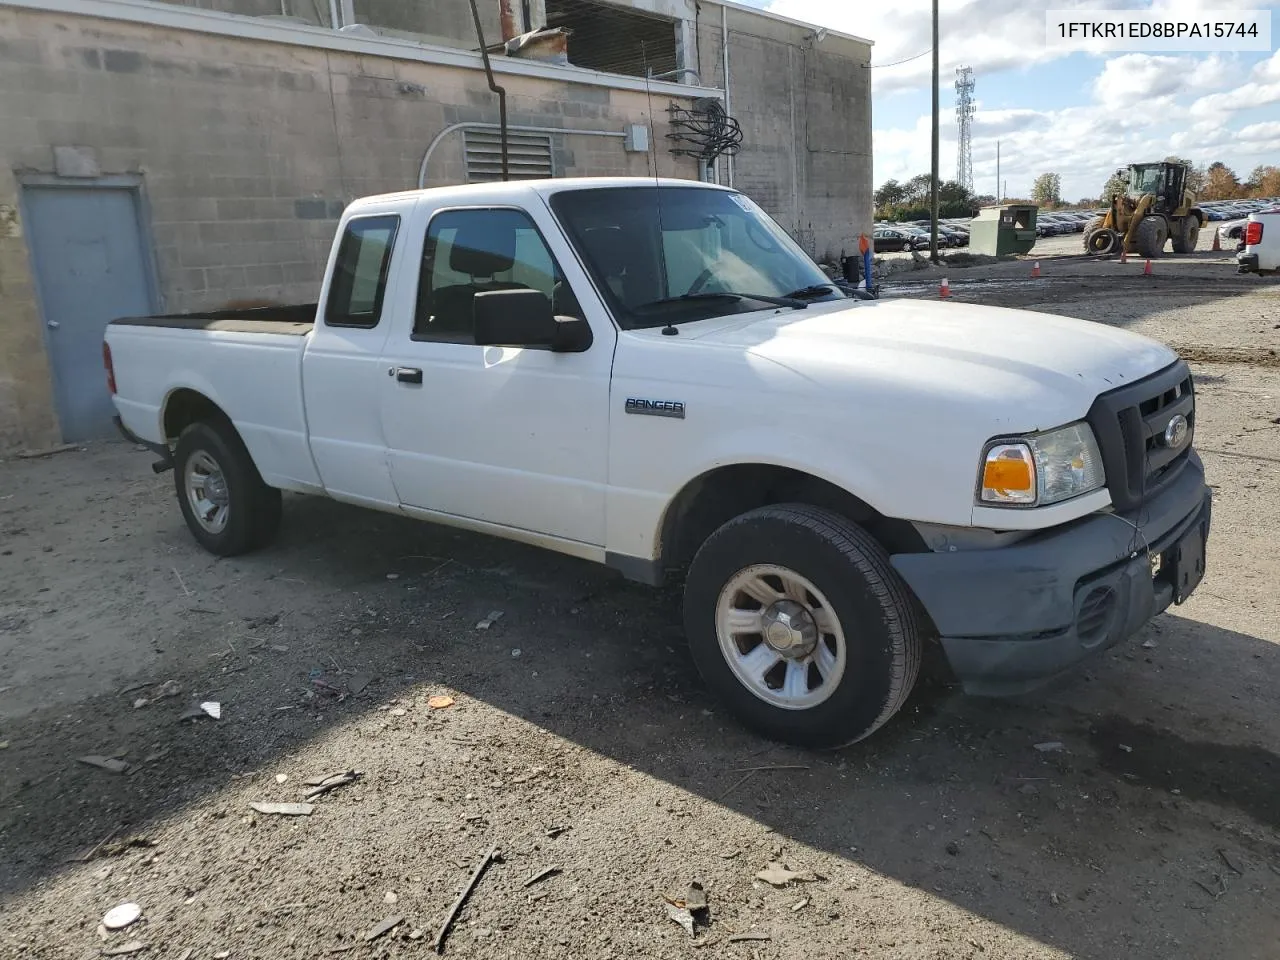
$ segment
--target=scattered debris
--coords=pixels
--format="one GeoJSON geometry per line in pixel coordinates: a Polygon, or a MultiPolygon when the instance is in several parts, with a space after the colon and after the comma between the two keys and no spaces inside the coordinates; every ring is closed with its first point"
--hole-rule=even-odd
{"type": "Polygon", "coordinates": [[[1228,856],[1224,849],[1219,848],[1216,852],[1219,857],[1230,870],[1239,876],[1244,876],[1243,872],[1228,856]]]}
{"type": "Polygon", "coordinates": [[[501,857],[499,848],[494,846],[484,856],[473,872],[467,883],[449,910],[432,944],[432,949],[438,954],[442,954],[445,940],[457,916],[465,902],[469,897],[486,869],[501,857]]]}
{"type": "Polygon", "coordinates": [[[503,611],[499,610],[494,610],[476,624],[476,630],[487,630],[503,616],[503,611]]]}
{"type": "Polygon", "coordinates": [[[191,704],[179,717],[180,720],[195,719],[204,716],[208,716],[214,719],[221,719],[221,703],[210,701],[191,704]]]}
{"type": "Polygon", "coordinates": [[[775,861],[769,863],[755,875],[755,878],[776,887],[784,887],[794,882],[813,882],[820,878],[816,874],[809,872],[794,872],[784,864],[775,861]]]}
{"type": "MultiPolygon", "coordinates": [[[[356,782],[362,775],[359,771],[351,770],[346,772],[335,774],[323,779],[304,795],[304,799],[310,800],[323,795],[336,788],[356,782]]],[[[311,785],[311,781],[307,781],[307,785],[311,785]]]]}
{"type": "Polygon", "coordinates": [[[1148,639],[1141,644],[1142,648],[1150,650],[1151,649],[1155,649],[1157,646],[1156,640],[1148,639]]]}
{"type": "Polygon", "coordinates": [[[1050,893],[1050,900],[1051,904],[1055,905],[1060,905],[1062,899],[1060,895],[1055,891],[1050,893]]]}
{"type": "Polygon", "coordinates": [[[394,581],[400,579],[400,574],[396,573],[386,573],[386,579],[390,581],[394,581]]]}
{"type": "Polygon", "coordinates": [[[522,655],[522,650],[519,648],[514,648],[511,652],[512,658],[520,658],[522,655]]]}
{"type": "Polygon", "coordinates": [[[810,905],[811,901],[807,898],[805,898],[795,904],[791,908],[792,913],[797,912],[810,905]]]}
{"type": "Polygon", "coordinates": [[[403,708],[394,708],[389,711],[389,715],[396,717],[402,717],[406,715],[407,711],[403,708]]]}
{"type": "Polygon", "coordinates": [[[181,588],[187,597],[192,597],[193,595],[186,585],[176,567],[171,568],[171,569],[181,588]]]}
{"type": "Polygon", "coordinates": [[[423,930],[419,928],[416,928],[408,933],[408,939],[415,941],[420,940],[425,934],[423,930]]]}
{"type": "Polygon", "coordinates": [[[561,826],[554,826],[547,828],[544,832],[547,837],[551,839],[554,839],[571,829],[571,827],[567,825],[561,826]]]}
{"type": "Polygon", "coordinates": [[[96,755],[86,755],[78,758],[78,762],[117,774],[122,774],[129,768],[129,764],[123,760],[115,757],[107,757],[96,755]]]}
{"type": "Polygon", "coordinates": [[[452,696],[444,695],[436,695],[429,698],[427,702],[428,707],[432,709],[443,709],[452,706],[455,701],[452,696]]]}
{"type": "Polygon", "coordinates": [[[120,930],[130,926],[141,918],[142,910],[137,903],[127,902],[118,905],[107,912],[100,923],[108,930],[120,930]]]}
{"type": "Polygon", "coordinates": [[[0,740],[0,750],[8,749],[10,745],[10,741],[6,739],[7,740],[0,740]]]}
{"type": "Polygon", "coordinates": [[[115,836],[119,829],[117,826],[111,830],[106,836],[93,847],[82,853],[66,857],[64,862],[77,862],[84,863],[93,860],[102,850],[105,845],[115,836]]]}
{"type": "Polygon", "coordinates": [[[314,804],[308,803],[251,802],[248,806],[260,813],[270,815],[293,816],[310,816],[314,810],[314,804]]]}
{"type": "Polygon", "coordinates": [[[522,884],[526,888],[531,887],[542,880],[558,874],[562,872],[561,866],[552,866],[544,869],[531,877],[522,884]]]}
{"type": "Polygon", "coordinates": [[[179,695],[181,691],[180,685],[176,679],[170,679],[161,684],[155,693],[152,699],[170,698],[179,695]]]}
{"type": "Polygon", "coordinates": [[[373,680],[372,676],[365,674],[359,674],[354,676],[348,681],[347,686],[349,693],[353,696],[358,695],[366,689],[373,680]]]}
{"type": "Polygon", "coordinates": [[[1193,882],[1207,893],[1212,899],[1216,901],[1227,892],[1227,885],[1225,877],[1219,875],[1215,875],[1218,885],[1218,889],[1213,889],[1198,879],[1193,879],[1193,882]]]}
{"type": "Polygon", "coordinates": [[[1132,753],[1134,749],[1130,746],[1125,744],[1118,744],[1119,749],[1127,753],[1132,753]]]}
{"type": "Polygon", "coordinates": [[[392,891],[387,891],[384,895],[384,904],[393,905],[398,902],[398,895],[392,891]]]}
{"type": "Polygon", "coordinates": [[[745,933],[741,934],[732,935],[727,938],[727,943],[748,942],[763,942],[772,940],[770,935],[758,933],[745,933]]]}
{"type": "Polygon", "coordinates": [[[278,784],[284,784],[288,779],[288,775],[281,773],[275,775],[275,779],[278,784]]]}
{"type": "Polygon", "coordinates": [[[1065,750],[1065,745],[1059,741],[1050,741],[1035,744],[1034,749],[1039,752],[1046,753],[1061,752],[1065,750]]]}
{"type": "Polygon", "coordinates": [[[684,928],[690,937],[695,937],[695,932],[694,920],[690,911],[683,907],[678,907],[668,901],[663,903],[670,919],[684,928]]]}
{"type": "Polygon", "coordinates": [[[152,702],[146,698],[138,698],[133,703],[133,707],[135,710],[143,708],[149,705],[152,702]]]}
{"type": "Polygon", "coordinates": [[[113,948],[105,948],[100,952],[104,956],[122,956],[137,953],[148,949],[148,944],[142,941],[136,940],[132,940],[113,948]]]}

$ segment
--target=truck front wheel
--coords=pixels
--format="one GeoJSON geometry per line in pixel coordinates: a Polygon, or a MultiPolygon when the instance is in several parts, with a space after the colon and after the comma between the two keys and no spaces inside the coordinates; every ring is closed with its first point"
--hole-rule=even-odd
{"type": "Polygon", "coordinates": [[[214,420],[192,423],[181,432],[174,454],[176,491],[182,513],[195,539],[208,551],[220,556],[231,556],[248,552],[268,542],[277,532],[281,518],[281,492],[265,484],[241,438],[229,421],[214,420]]]}
{"type": "Polygon", "coordinates": [[[707,685],[745,724],[767,737],[810,748],[833,748],[857,741],[874,732],[902,707],[919,672],[922,645],[917,606],[880,544],[856,524],[833,512],[797,503],[758,508],[724,524],[705,542],[692,562],[685,587],[684,620],[694,659],[707,685]]]}

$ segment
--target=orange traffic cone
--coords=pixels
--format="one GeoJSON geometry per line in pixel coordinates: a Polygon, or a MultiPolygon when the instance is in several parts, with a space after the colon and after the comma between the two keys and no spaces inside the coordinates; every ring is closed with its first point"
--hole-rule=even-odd
{"type": "Polygon", "coordinates": [[[1151,260],[1146,258],[1143,274],[1145,276],[1151,276],[1153,272],[1151,260]]]}
{"type": "Polygon", "coordinates": [[[1031,278],[1039,278],[1041,274],[1040,270],[1040,266],[1038,260],[1033,262],[1033,266],[1031,274],[1031,278]]]}
{"type": "Polygon", "coordinates": [[[1215,228],[1213,235],[1212,251],[1216,252],[1220,252],[1222,248],[1218,231],[1215,228]]]}
{"type": "Polygon", "coordinates": [[[1122,247],[1121,251],[1120,260],[1119,262],[1122,264],[1127,264],[1127,248],[1122,247]]]}
{"type": "Polygon", "coordinates": [[[939,294],[940,298],[950,298],[951,293],[948,279],[944,277],[941,280],[939,294]]]}

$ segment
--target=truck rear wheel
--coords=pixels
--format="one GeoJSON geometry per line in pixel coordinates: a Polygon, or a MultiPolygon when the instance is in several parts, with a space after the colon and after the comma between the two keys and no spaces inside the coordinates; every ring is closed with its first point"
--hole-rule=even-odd
{"type": "Polygon", "coordinates": [[[922,633],[916,602],[889,562],[888,554],[867,532],[839,514],[802,504],[762,507],[731,520],[711,535],[695,556],[685,585],[684,618],[693,658],[709,687],[743,723],[767,737],[810,748],[835,748],[865,738],[889,720],[903,705],[919,673],[922,633]]]}
{"type": "Polygon", "coordinates": [[[264,482],[238,433],[229,422],[222,420],[196,422],[183,430],[176,445],[174,474],[179,504],[188,526],[196,540],[208,551],[220,556],[238,555],[262,546],[275,536],[281,521],[281,493],[264,482]]]}
{"type": "Polygon", "coordinates": [[[1164,218],[1160,216],[1146,216],[1139,224],[1136,235],[1136,244],[1139,252],[1143,257],[1152,258],[1161,256],[1168,237],[1168,230],[1164,218]]]}

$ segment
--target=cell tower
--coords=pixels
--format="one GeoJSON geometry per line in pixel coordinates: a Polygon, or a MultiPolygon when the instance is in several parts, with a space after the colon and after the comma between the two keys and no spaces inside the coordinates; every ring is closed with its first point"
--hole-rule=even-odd
{"type": "Polygon", "coordinates": [[[972,161],[972,121],[975,111],[973,97],[975,82],[972,68],[965,66],[957,69],[957,79],[955,83],[956,97],[956,118],[958,126],[958,139],[957,182],[971,192],[974,188],[972,161]]]}

